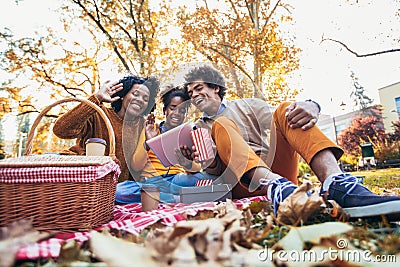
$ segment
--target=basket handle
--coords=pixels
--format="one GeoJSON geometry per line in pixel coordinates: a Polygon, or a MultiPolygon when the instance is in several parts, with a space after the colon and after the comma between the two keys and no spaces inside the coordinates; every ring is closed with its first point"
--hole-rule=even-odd
{"type": "Polygon", "coordinates": [[[96,110],[100,115],[106,124],[109,136],[109,156],[115,156],[115,138],[114,131],[112,127],[111,123],[106,115],[102,109],[91,101],[85,99],[73,98],[66,98],[53,103],[45,108],[40,112],[38,116],[35,120],[30,131],[29,132],[26,146],[26,150],[25,155],[31,155],[32,149],[33,138],[35,137],[36,133],[36,128],[39,123],[44,115],[52,108],[60,104],[68,102],[77,101],[88,105],[96,110]]]}

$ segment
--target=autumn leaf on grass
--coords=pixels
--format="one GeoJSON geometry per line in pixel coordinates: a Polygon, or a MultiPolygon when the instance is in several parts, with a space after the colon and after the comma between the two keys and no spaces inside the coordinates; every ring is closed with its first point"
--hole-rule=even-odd
{"type": "Polygon", "coordinates": [[[168,260],[168,262],[179,263],[183,262],[193,264],[198,257],[201,261],[214,262],[229,258],[232,253],[231,245],[232,241],[232,236],[237,233],[244,231],[246,229],[240,225],[240,221],[242,212],[237,209],[236,206],[227,203],[227,213],[223,216],[219,218],[211,218],[204,220],[181,221],[175,224],[172,230],[167,230],[162,233],[159,232],[149,235],[145,242],[145,246],[152,251],[152,256],[158,259],[168,260]]]}
{"type": "Polygon", "coordinates": [[[41,233],[37,231],[32,228],[32,220],[21,220],[12,223],[8,226],[0,228],[0,266],[3,267],[12,266],[15,260],[15,256],[20,246],[29,244],[30,243],[34,243],[41,239],[45,238],[50,234],[46,233],[41,233]]]}
{"type": "Polygon", "coordinates": [[[301,221],[305,222],[315,211],[317,211],[323,202],[323,199],[319,196],[318,192],[313,192],[309,195],[310,190],[313,189],[313,185],[309,182],[305,182],[298,188],[288,197],[284,201],[280,203],[277,214],[278,214],[277,219],[280,223],[284,224],[293,225],[297,225],[301,221]]]}
{"type": "Polygon", "coordinates": [[[221,202],[217,204],[216,205],[214,208],[213,213],[215,213],[215,216],[213,217],[220,218],[221,218],[228,214],[230,214],[233,212],[237,213],[240,212],[235,204],[232,200],[228,199],[226,199],[226,202],[221,202]]]}
{"type": "Polygon", "coordinates": [[[106,263],[108,267],[130,267],[135,266],[158,267],[162,265],[151,258],[149,250],[142,246],[119,239],[112,236],[101,233],[95,231],[91,231],[90,246],[96,258],[98,258],[106,263]]]}
{"type": "MultiPolygon", "coordinates": [[[[275,251],[276,255],[281,255],[274,258],[274,263],[279,266],[289,266],[293,267],[298,266],[315,266],[317,262],[319,266],[344,266],[349,267],[354,265],[348,263],[340,260],[337,261],[331,257],[338,254],[327,253],[327,251],[338,251],[341,247],[344,248],[337,238],[337,236],[349,231],[353,229],[353,227],[346,223],[336,222],[327,222],[324,223],[300,227],[290,227],[289,233],[282,239],[272,247],[271,251],[275,251]],[[309,248],[311,243],[311,249],[309,248]]],[[[347,241],[343,239],[341,242],[347,243],[347,241]]]]}
{"type": "Polygon", "coordinates": [[[271,202],[267,201],[260,201],[258,202],[252,202],[249,204],[249,208],[252,213],[255,214],[259,213],[263,211],[264,211],[267,213],[271,212],[272,210],[271,206],[271,202]]]}
{"type": "Polygon", "coordinates": [[[191,231],[191,228],[182,227],[178,228],[174,227],[168,227],[164,229],[160,230],[159,229],[155,229],[149,232],[146,239],[144,243],[145,247],[150,250],[151,256],[157,260],[163,260],[167,261],[172,259],[172,255],[177,247],[178,247],[181,240],[187,233],[191,231]]]}
{"type": "Polygon", "coordinates": [[[178,222],[177,227],[193,227],[191,233],[190,231],[187,235],[190,239],[196,252],[196,254],[200,255],[206,259],[214,261],[218,259],[218,255],[222,248],[222,237],[225,229],[222,219],[213,218],[202,221],[198,221],[196,226],[192,224],[188,225],[185,221],[178,222]]]}
{"type": "Polygon", "coordinates": [[[222,244],[221,249],[218,254],[218,259],[222,259],[225,260],[231,258],[233,254],[232,247],[232,237],[235,233],[240,232],[242,232],[246,230],[245,227],[241,227],[236,225],[237,226],[234,226],[224,232],[222,238],[222,244]]]}
{"type": "Polygon", "coordinates": [[[316,224],[308,226],[298,227],[291,226],[288,234],[276,244],[272,247],[277,251],[279,249],[301,251],[304,249],[305,242],[310,242],[314,244],[319,244],[323,238],[341,234],[349,231],[353,229],[353,227],[347,223],[335,222],[325,222],[327,223],[316,224]]]}
{"type": "Polygon", "coordinates": [[[325,204],[321,205],[321,214],[327,214],[330,216],[334,218],[337,218],[337,221],[348,221],[349,217],[348,214],[345,213],[343,209],[336,201],[332,200],[328,200],[323,198],[324,199],[324,203],[325,204]]]}
{"type": "Polygon", "coordinates": [[[89,255],[85,254],[85,250],[81,248],[81,246],[76,240],[72,239],[64,243],[61,247],[59,255],[57,262],[61,264],[62,263],[66,265],[72,262],[77,261],[89,262],[90,260],[89,255]]]}

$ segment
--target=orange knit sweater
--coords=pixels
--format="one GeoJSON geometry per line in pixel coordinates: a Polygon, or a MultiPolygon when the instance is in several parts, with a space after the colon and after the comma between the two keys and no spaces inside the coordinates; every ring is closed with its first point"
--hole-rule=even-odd
{"type": "MultiPolygon", "coordinates": [[[[106,124],[96,110],[82,103],[66,113],[56,121],[53,130],[54,134],[61,138],[68,139],[76,139],[76,145],[72,146],[68,151],[81,155],[85,155],[85,141],[89,138],[97,137],[106,140],[109,144],[109,137],[106,124]]],[[[96,96],[92,95],[88,100],[98,105],[103,110],[110,121],[114,131],[115,137],[115,154],[121,165],[121,174],[118,180],[120,182],[127,180],[133,180],[133,177],[137,177],[134,171],[129,171],[130,166],[127,165],[136,149],[138,143],[139,137],[144,125],[144,119],[141,117],[134,121],[125,121],[119,117],[117,113],[111,108],[106,107],[98,100],[96,96]]],[[[109,146],[104,153],[109,154],[109,146]]]]}

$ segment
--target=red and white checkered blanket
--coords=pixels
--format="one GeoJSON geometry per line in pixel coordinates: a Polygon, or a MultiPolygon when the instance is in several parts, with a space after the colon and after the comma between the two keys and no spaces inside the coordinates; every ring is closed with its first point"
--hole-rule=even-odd
{"type": "Polygon", "coordinates": [[[99,165],[80,167],[59,167],[61,166],[53,167],[48,166],[44,167],[31,167],[9,168],[0,168],[0,183],[54,183],[77,182],[87,183],[103,177],[109,173],[113,173],[113,178],[116,183],[118,175],[121,173],[119,165],[113,161],[110,161],[103,165],[99,165]]]}
{"type": "MultiPolygon", "coordinates": [[[[141,210],[141,204],[116,205],[114,211],[114,220],[95,230],[99,230],[104,227],[108,227],[114,229],[123,230],[134,234],[138,234],[145,228],[159,221],[166,225],[170,226],[182,220],[186,220],[188,216],[195,216],[199,211],[208,210],[213,210],[217,202],[198,202],[200,203],[186,204],[181,203],[177,204],[160,204],[158,210],[143,212],[141,210]]],[[[75,232],[77,233],[59,234],[52,238],[38,243],[20,247],[17,255],[17,259],[22,260],[45,258],[57,258],[62,244],[69,240],[74,239],[80,242],[87,241],[90,237],[89,232],[75,232]]],[[[254,197],[234,200],[235,205],[239,208],[248,203],[266,200],[265,196],[254,197]]]]}

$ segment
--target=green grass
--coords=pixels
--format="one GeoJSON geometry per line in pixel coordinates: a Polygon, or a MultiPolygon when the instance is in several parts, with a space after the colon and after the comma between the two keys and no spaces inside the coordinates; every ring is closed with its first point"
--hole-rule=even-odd
{"type": "Polygon", "coordinates": [[[396,195],[400,195],[400,168],[389,168],[385,169],[381,169],[368,171],[352,172],[353,175],[365,176],[364,182],[363,184],[376,193],[380,194],[391,193],[395,193],[396,195]]]}
{"type": "MultiPolygon", "coordinates": [[[[356,176],[365,176],[363,184],[376,194],[393,194],[400,195],[400,168],[388,168],[386,169],[381,169],[366,171],[352,172],[350,173],[356,176]]],[[[315,183],[319,183],[316,177],[314,176],[308,178],[315,183]]]]}

